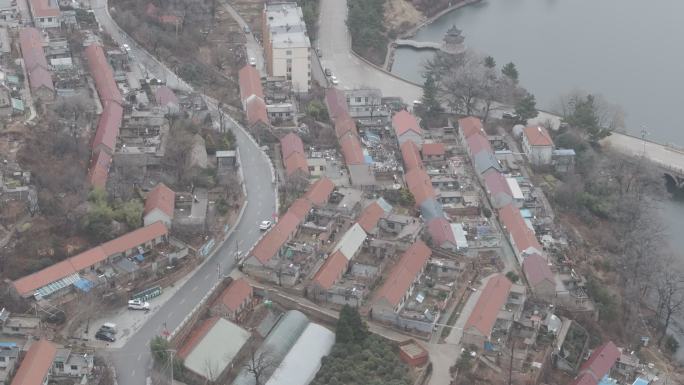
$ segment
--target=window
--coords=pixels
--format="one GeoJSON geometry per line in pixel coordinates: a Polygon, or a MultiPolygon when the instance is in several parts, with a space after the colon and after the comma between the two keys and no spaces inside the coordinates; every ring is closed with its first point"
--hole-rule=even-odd
{"type": "Polygon", "coordinates": [[[14,326],[10,329],[12,329],[12,331],[17,332],[19,331],[19,327],[14,326]]]}
{"type": "Polygon", "coordinates": [[[356,103],[360,103],[361,101],[361,97],[356,97],[355,100],[356,103]]]}
{"type": "Polygon", "coordinates": [[[73,372],[74,371],[78,370],[78,366],[76,365],[71,365],[70,368],[73,372]]]}
{"type": "Polygon", "coordinates": [[[48,17],[48,22],[52,22],[53,21],[51,16],[49,19],[48,17]]]}
{"type": "Polygon", "coordinates": [[[55,362],[55,368],[58,370],[63,371],[64,367],[64,363],[62,362],[55,362]]]}
{"type": "Polygon", "coordinates": [[[364,100],[364,101],[367,105],[368,101],[368,97],[365,97],[364,100]]]}
{"type": "Polygon", "coordinates": [[[289,67],[290,66],[292,65],[292,59],[286,59],[286,61],[289,67]]]}
{"type": "MultiPolygon", "coordinates": [[[[287,56],[291,56],[292,55],[292,51],[290,50],[286,50],[286,54],[287,56]]],[[[292,59],[287,59],[290,60],[292,59]]]]}
{"type": "Polygon", "coordinates": [[[315,171],[315,167],[313,166],[309,166],[308,168],[310,172],[314,172],[315,171]]]}
{"type": "Polygon", "coordinates": [[[5,357],[4,356],[0,356],[0,362],[5,362],[5,357]]]}

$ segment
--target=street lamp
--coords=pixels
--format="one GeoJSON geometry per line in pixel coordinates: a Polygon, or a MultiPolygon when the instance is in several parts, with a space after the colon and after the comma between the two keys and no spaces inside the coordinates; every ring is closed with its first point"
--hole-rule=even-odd
{"type": "Polygon", "coordinates": [[[645,125],[642,125],[640,133],[641,133],[641,137],[643,145],[643,149],[642,156],[645,157],[646,147],[646,142],[645,138],[650,134],[646,129],[645,125]]]}

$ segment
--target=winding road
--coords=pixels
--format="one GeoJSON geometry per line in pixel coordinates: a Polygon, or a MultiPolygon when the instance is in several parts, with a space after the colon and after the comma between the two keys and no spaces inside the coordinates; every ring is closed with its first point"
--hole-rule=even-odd
{"type": "MultiPolygon", "coordinates": [[[[192,274],[176,293],[155,312],[150,314],[146,322],[128,340],[122,348],[108,350],[109,356],[116,370],[118,383],[122,385],[146,385],[152,363],[149,348],[149,342],[151,338],[162,333],[165,329],[174,330],[207,293],[216,282],[218,266],[226,274],[235,267],[234,257],[235,247],[238,241],[243,251],[255,244],[259,237],[258,223],[265,218],[270,218],[276,210],[276,196],[271,164],[269,158],[239,124],[231,118],[225,120],[225,128],[232,129],[235,134],[240,152],[248,199],[242,218],[224,244],[199,267],[192,274]]],[[[95,15],[102,28],[120,44],[129,44],[132,54],[151,74],[166,81],[169,87],[188,91],[193,89],[163,64],[133,41],[129,36],[118,27],[108,12],[105,0],[93,0],[92,7],[95,15]]],[[[215,110],[216,106],[209,98],[205,98],[208,102],[209,108],[215,110]]]]}

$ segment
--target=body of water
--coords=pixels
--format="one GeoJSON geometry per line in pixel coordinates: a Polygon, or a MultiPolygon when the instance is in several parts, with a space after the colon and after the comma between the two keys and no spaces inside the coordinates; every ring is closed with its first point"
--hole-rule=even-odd
{"type": "MultiPolygon", "coordinates": [[[[684,0],[485,0],[480,3],[452,11],[417,32],[414,40],[441,42],[447,30],[454,25],[463,31],[466,46],[483,54],[493,56],[499,67],[508,62],[515,63],[519,71],[521,84],[536,96],[538,108],[553,110],[561,96],[577,89],[602,95],[605,99],[622,107],[624,111],[627,131],[638,136],[644,126],[652,140],[684,146],[684,129],[681,124],[684,104],[684,74],[681,70],[684,58],[684,0]]],[[[423,64],[434,55],[432,51],[401,48],[396,51],[392,72],[417,83],[423,83],[423,64]]],[[[671,200],[662,203],[662,217],[669,230],[669,243],[673,250],[684,257],[684,238],[681,234],[684,227],[684,202],[671,200]]],[[[684,363],[684,347],[678,353],[678,359],[684,363]]],[[[678,335],[684,345],[684,335],[678,335]]]]}

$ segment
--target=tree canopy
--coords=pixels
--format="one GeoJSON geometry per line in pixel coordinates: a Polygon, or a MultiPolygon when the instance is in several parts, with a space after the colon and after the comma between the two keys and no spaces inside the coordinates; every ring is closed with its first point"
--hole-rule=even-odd
{"type": "Polygon", "coordinates": [[[377,64],[381,64],[384,60],[387,49],[387,40],[385,35],[384,18],[384,0],[349,0],[348,3],[349,12],[347,18],[347,24],[352,40],[352,49],[377,64]]]}
{"type": "Polygon", "coordinates": [[[591,142],[596,142],[610,134],[610,128],[602,127],[599,109],[596,99],[593,95],[589,94],[586,97],[576,96],[571,99],[569,104],[570,112],[564,119],[564,122],[571,126],[583,130],[591,142]]]}
{"type": "Polygon", "coordinates": [[[438,90],[436,82],[432,74],[428,72],[425,77],[425,80],[423,88],[423,95],[421,101],[421,105],[417,114],[421,117],[421,126],[425,129],[429,128],[431,122],[432,122],[444,111],[438,98],[438,90]]]}
{"type": "Polygon", "coordinates": [[[519,74],[517,69],[514,63],[510,62],[509,61],[501,70],[502,74],[517,83],[519,79],[519,74]]]}
{"type": "Polygon", "coordinates": [[[536,101],[534,95],[527,93],[523,98],[519,100],[515,107],[515,113],[519,116],[520,120],[524,122],[537,116],[538,112],[536,108],[536,101]]]}

